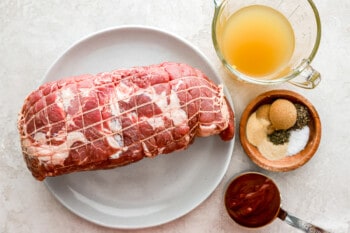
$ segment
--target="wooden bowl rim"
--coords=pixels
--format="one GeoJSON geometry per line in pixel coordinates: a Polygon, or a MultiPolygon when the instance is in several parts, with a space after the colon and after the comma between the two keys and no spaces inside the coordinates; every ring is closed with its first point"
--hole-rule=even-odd
{"type": "Polygon", "coordinates": [[[299,168],[310,160],[316,152],[319,146],[321,138],[321,122],[317,111],[310,101],[301,95],[293,91],[287,90],[271,90],[273,91],[268,91],[259,95],[249,103],[243,112],[240,122],[240,142],[245,152],[252,161],[262,168],[271,171],[285,172],[299,168]],[[278,98],[288,99],[294,103],[298,103],[302,104],[308,108],[311,118],[309,125],[310,130],[310,134],[308,142],[304,149],[294,155],[285,157],[278,160],[270,160],[263,156],[255,146],[249,143],[246,137],[246,124],[249,117],[257,108],[263,104],[271,103],[278,98]]]}

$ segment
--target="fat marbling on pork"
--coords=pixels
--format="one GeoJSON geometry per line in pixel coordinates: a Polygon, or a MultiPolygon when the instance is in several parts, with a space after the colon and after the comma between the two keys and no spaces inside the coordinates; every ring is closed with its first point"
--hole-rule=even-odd
{"type": "Polygon", "coordinates": [[[186,64],[165,62],[160,64],[118,70],[91,75],[83,75],[66,78],[44,84],[34,91],[25,99],[23,107],[19,115],[18,126],[24,158],[30,171],[36,179],[42,180],[49,176],[55,176],[80,171],[113,168],[135,162],[145,157],[151,157],[187,148],[193,141],[196,136],[208,136],[218,134],[224,140],[231,140],[234,135],[234,114],[230,105],[224,95],[222,85],[217,85],[202,72],[186,64]]]}

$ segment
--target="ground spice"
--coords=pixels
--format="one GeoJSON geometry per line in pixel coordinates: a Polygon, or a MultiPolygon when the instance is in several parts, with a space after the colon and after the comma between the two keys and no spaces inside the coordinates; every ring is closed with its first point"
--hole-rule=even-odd
{"type": "Polygon", "coordinates": [[[255,112],[251,114],[247,122],[246,129],[247,138],[249,142],[255,146],[257,146],[266,138],[267,132],[267,128],[270,123],[269,121],[261,118],[257,118],[257,116],[256,112],[255,112]]]}
{"type": "Polygon", "coordinates": [[[301,104],[295,103],[295,106],[297,110],[297,120],[295,124],[292,128],[293,129],[301,129],[305,126],[310,122],[310,114],[306,106],[305,106],[301,104]]]}
{"type": "Polygon", "coordinates": [[[274,132],[268,135],[269,140],[274,144],[276,145],[280,145],[289,142],[290,134],[290,130],[275,130],[274,132]]]}
{"type": "Polygon", "coordinates": [[[276,160],[281,159],[286,156],[291,156],[300,152],[307,144],[309,136],[309,130],[308,125],[310,121],[310,114],[307,108],[303,105],[299,104],[295,104],[297,115],[296,123],[290,128],[286,130],[278,130],[274,129],[269,118],[269,105],[260,106],[256,112],[252,113],[248,119],[247,124],[246,133],[248,141],[253,145],[257,147],[261,154],[270,160],[276,160]]]}

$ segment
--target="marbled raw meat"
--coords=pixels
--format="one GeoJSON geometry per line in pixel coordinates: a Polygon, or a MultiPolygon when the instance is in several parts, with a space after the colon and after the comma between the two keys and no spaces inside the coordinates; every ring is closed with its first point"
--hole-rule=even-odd
{"type": "Polygon", "coordinates": [[[146,157],[153,157],[159,154],[165,154],[187,148],[193,141],[196,136],[206,136],[219,134],[223,140],[231,140],[234,135],[234,114],[223,93],[222,86],[216,84],[210,80],[200,71],[186,64],[166,62],[161,64],[118,70],[91,75],[81,75],[43,84],[26,98],[22,110],[19,115],[18,126],[20,134],[23,154],[28,168],[36,179],[41,180],[48,176],[54,176],[79,171],[113,168],[131,163],[146,157]]]}

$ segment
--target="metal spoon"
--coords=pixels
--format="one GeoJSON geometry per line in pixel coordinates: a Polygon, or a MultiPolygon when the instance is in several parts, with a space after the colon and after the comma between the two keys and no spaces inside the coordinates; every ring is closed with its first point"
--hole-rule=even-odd
{"type": "Polygon", "coordinates": [[[281,208],[280,209],[277,217],[284,221],[288,224],[307,233],[332,233],[312,224],[298,218],[290,214],[286,211],[281,208]]]}

